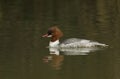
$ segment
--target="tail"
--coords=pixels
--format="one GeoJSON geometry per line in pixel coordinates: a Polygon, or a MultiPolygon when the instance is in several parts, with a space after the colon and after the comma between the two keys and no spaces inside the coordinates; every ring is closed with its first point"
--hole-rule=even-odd
{"type": "Polygon", "coordinates": [[[97,41],[96,45],[102,47],[107,47],[108,45],[102,43],[98,43],[97,41]]]}

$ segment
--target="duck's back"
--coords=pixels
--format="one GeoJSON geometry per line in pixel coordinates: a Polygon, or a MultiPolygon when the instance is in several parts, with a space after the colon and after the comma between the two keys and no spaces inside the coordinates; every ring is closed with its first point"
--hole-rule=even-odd
{"type": "Polygon", "coordinates": [[[60,45],[61,48],[70,48],[75,47],[73,48],[84,47],[94,47],[99,46],[104,47],[108,45],[100,43],[99,42],[95,42],[90,40],[82,39],[75,38],[71,38],[69,39],[68,39],[62,42],[60,45]]]}

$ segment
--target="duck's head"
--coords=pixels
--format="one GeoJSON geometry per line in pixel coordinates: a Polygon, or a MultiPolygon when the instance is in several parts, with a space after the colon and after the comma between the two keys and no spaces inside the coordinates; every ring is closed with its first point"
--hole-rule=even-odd
{"type": "Polygon", "coordinates": [[[50,37],[52,42],[57,41],[55,40],[59,40],[59,38],[63,36],[63,34],[60,29],[56,26],[52,26],[54,27],[49,28],[46,34],[41,37],[50,37]]]}

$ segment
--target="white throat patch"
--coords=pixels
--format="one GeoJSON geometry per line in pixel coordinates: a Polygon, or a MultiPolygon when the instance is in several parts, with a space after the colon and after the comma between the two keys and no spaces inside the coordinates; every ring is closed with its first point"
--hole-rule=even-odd
{"type": "Polygon", "coordinates": [[[49,46],[52,47],[58,47],[59,43],[59,40],[57,40],[53,42],[50,41],[49,46]]]}

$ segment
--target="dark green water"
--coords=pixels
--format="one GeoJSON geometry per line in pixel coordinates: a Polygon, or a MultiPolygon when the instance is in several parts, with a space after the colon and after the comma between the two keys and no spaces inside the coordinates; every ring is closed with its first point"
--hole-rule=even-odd
{"type": "Polygon", "coordinates": [[[93,1],[87,0],[10,0],[12,1],[6,0],[0,0],[0,79],[120,79],[120,44],[119,46],[120,38],[120,0],[91,0],[93,1]],[[74,37],[79,38],[83,38],[98,41],[109,45],[109,48],[102,50],[91,52],[87,55],[64,55],[61,51],[59,55],[50,55],[49,49],[45,48],[48,44],[49,39],[42,38],[41,36],[46,32],[49,27],[56,24],[59,25],[64,34],[64,36],[61,40],[74,37]],[[52,57],[53,59],[48,61],[46,57],[52,57]]]}

